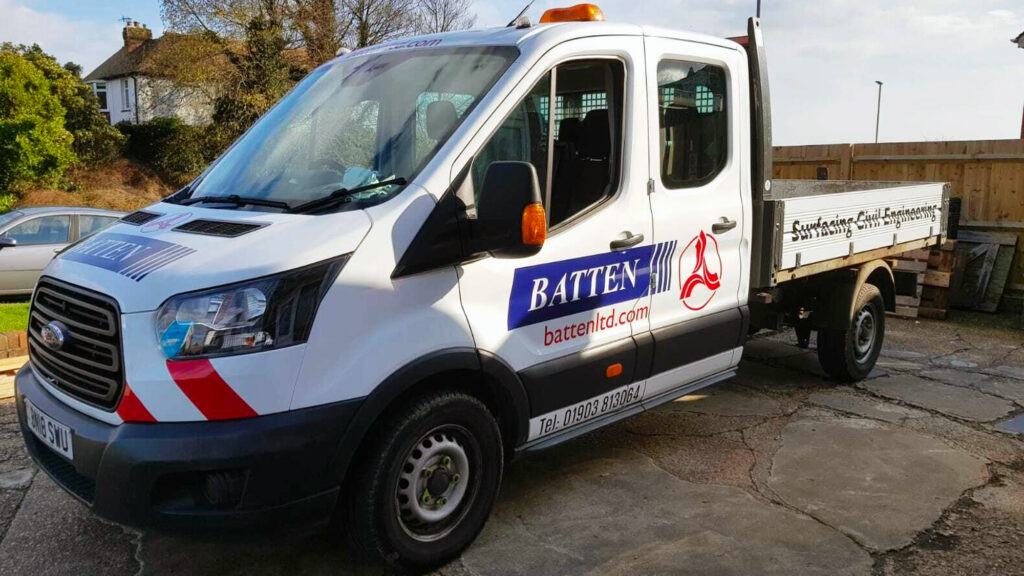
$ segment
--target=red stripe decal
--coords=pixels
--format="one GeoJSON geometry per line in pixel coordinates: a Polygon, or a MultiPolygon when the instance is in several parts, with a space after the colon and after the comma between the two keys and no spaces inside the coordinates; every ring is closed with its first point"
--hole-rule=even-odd
{"type": "Polygon", "coordinates": [[[125,388],[120,402],[116,411],[123,421],[128,422],[155,422],[156,420],[142,403],[138,397],[132,390],[129,385],[125,382],[125,388]]]}
{"type": "Polygon", "coordinates": [[[254,417],[258,415],[218,374],[208,359],[183,361],[167,361],[167,367],[175,383],[203,415],[209,420],[218,420],[254,417]]]}

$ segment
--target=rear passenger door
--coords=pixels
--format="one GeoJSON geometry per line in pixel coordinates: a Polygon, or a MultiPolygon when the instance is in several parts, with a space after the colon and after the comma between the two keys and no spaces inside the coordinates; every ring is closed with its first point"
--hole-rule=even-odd
{"type": "Polygon", "coordinates": [[[549,237],[538,255],[513,259],[489,257],[460,266],[460,289],[463,305],[478,348],[487,357],[495,357],[519,373],[531,405],[530,441],[588,422],[640,402],[643,362],[633,335],[647,333],[647,302],[651,225],[650,209],[646,197],[647,163],[644,85],[634,79],[643,78],[642,38],[585,39],[564,43],[546,54],[510,93],[455,164],[453,178],[459,186],[459,197],[472,211],[489,164],[496,161],[527,161],[536,168],[549,218],[549,237]],[[630,241],[617,250],[611,245],[629,235],[630,241]]]}
{"type": "Polygon", "coordinates": [[[684,386],[735,366],[746,323],[740,297],[746,273],[741,255],[745,226],[742,198],[742,150],[750,145],[745,139],[745,61],[738,50],[687,41],[646,37],[651,192],[650,201],[654,222],[654,242],[667,247],[655,257],[667,262],[652,288],[650,323],[655,346],[652,373],[645,390],[645,401],[678,394],[684,386]]]}

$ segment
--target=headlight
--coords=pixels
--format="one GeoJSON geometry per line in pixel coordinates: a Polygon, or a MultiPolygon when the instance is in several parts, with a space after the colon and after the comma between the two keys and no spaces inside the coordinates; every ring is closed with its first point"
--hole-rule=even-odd
{"type": "Polygon", "coordinates": [[[285,347],[307,341],[319,302],[351,255],[344,256],[284,273],[231,285],[174,296],[165,302],[158,311],[156,324],[157,334],[163,352],[170,360],[261,351],[285,347]]]}

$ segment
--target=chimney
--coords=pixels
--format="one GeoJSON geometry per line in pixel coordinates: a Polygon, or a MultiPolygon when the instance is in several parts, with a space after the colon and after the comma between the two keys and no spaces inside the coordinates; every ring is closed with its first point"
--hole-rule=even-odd
{"type": "Polygon", "coordinates": [[[126,24],[122,34],[124,42],[124,46],[129,52],[133,52],[143,45],[148,41],[152,39],[152,31],[146,27],[141,25],[136,21],[126,24]]]}

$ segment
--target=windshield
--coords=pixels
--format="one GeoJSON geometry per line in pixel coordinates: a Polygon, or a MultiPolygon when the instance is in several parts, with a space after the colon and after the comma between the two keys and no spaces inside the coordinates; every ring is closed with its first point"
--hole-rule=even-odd
{"type": "Polygon", "coordinates": [[[238,196],[285,203],[293,207],[326,197],[340,189],[366,188],[352,195],[344,205],[350,209],[381,202],[400,190],[402,179],[411,180],[515,59],[519,52],[513,47],[476,47],[354,54],[318,68],[288,94],[215,163],[195,187],[191,198],[238,196]],[[398,179],[398,183],[377,187],[372,184],[398,179]]]}
{"type": "Polygon", "coordinates": [[[21,216],[23,213],[19,211],[14,211],[3,214],[0,214],[0,230],[2,230],[5,226],[21,216]]]}

